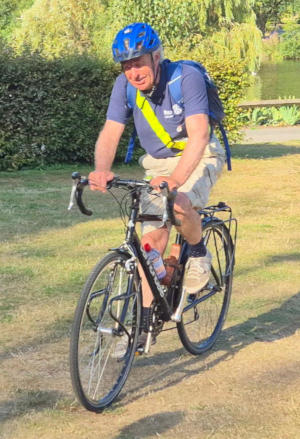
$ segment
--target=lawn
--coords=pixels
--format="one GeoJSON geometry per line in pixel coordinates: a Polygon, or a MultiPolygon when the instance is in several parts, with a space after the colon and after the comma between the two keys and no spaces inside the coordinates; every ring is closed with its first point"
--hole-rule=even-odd
{"type": "MultiPolygon", "coordinates": [[[[220,340],[211,353],[199,358],[192,357],[182,349],[175,333],[161,337],[149,357],[138,360],[132,372],[128,388],[113,408],[98,416],[86,412],[74,401],[68,371],[68,347],[70,327],[75,306],[86,276],[98,259],[123,239],[124,226],[119,217],[118,209],[112,197],[88,192],[85,197],[95,214],[91,217],[83,217],[75,207],[71,212],[67,211],[71,185],[71,171],[79,170],[86,175],[90,169],[85,166],[65,166],[43,170],[27,170],[0,174],[0,233],[1,351],[2,373],[0,377],[2,430],[3,438],[115,438],[126,439],[159,437],[180,438],[184,433],[192,438],[296,438],[300,427],[300,389],[299,373],[300,286],[300,220],[300,141],[287,144],[233,146],[233,172],[224,171],[211,196],[211,202],[225,201],[231,206],[238,221],[238,237],[233,295],[226,325],[220,340]],[[180,398],[186,395],[185,404],[180,398]]],[[[134,166],[120,166],[114,170],[118,175],[142,177],[141,170],[134,166]]]]}

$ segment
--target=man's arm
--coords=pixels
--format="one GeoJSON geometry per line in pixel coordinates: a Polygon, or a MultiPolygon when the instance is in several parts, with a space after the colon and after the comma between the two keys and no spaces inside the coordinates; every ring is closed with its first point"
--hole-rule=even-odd
{"type": "Polygon", "coordinates": [[[163,181],[167,181],[171,189],[172,188],[178,188],[186,182],[200,161],[204,153],[205,148],[209,141],[209,122],[207,114],[195,114],[187,117],[185,122],[187,131],[188,139],[186,147],[184,150],[180,160],[170,177],[157,177],[151,181],[151,185],[158,186],[163,181]]]}
{"type": "Polygon", "coordinates": [[[124,130],[125,125],[111,120],[107,120],[97,140],[95,150],[95,170],[89,174],[90,190],[98,190],[102,192],[106,192],[106,183],[112,179],[114,175],[111,171],[111,169],[116,153],[119,142],[124,130]]]}

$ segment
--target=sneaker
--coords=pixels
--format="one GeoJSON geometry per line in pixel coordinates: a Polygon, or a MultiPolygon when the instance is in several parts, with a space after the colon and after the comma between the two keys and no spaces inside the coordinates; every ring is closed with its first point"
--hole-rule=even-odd
{"type": "Polygon", "coordinates": [[[209,280],[210,275],[211,263],[212,257],[208,249],[206,255],[202,257],[190,257],[186,264],[184,277],[183,282],[183,286],[188,294],[194,294],[198,292],[205,287],[209,280]]]}

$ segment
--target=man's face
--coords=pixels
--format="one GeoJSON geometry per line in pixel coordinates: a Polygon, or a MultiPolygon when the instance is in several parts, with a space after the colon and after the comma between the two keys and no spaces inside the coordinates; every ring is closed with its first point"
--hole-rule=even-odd
{"type": "MultiPolygon", "coordinates": [[[[153,65],[152,60],[150,54],[146,54],[134,59],[122,62],[122,68],[125,75],[127,79],[133,86],[141,91],[145,91],[149,90],[153,87],[155,79],[155,75],[153,69],[153,65]]],[[[159,63],[159,55],[155,55],[153,60],[154,62],[155,68],[155,72],[159,63]]]]}

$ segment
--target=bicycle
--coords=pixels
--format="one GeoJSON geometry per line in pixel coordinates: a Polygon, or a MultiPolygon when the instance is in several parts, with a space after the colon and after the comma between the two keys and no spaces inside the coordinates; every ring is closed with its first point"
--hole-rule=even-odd
{"type": "MultiPolygon", "coordinates": [[[[180,340],[187,351],[194,355],[202,354],[213,346],[223,326],[228,309],[231,295],[237,227],[237,220],[233,218],[231,208],[222,202],[199,211],[202,216],[204,242],[213,256],[209,283],[197,295],[187,295],[182,293],[182,284],[185,264],[188,258],[188,245],[181,235],[177,232],[175,242],[180,245],[180,256],[168,285],[162,285],[158,279],[155,271],[141,245],[136,229],[136,223],[149,220],[177,223],[172,209],[176,193],[169,191],[165,183],[161,187],[165,208],[162,217],[139,214],[139,207],[143,190],[152,191],[149,183],[143,180],[123,179],[116,177],[108,184],[108,188],[122,188],[128,190],[120,205],[123,211],[129,197],[130,203],[124,243],[117,248],[111,249],[107,255],[99,261],[90,274],[82,291],[76,310],[71,333],[70,350],[70,369],[73,388],[78,400],[86,409],[96,412],[100,412],[115,400],[121,391],[129,374],[137,349],[137,341],[140,330],[142,301],[141,282],[136,263],[141,264],[154,296],[151,320],[144,353],[149,353],[152,338],[164,330],[177,329],[180,340]],[[173,328],[163,329],[164,323],[172,320],[176,324],[173,328]],[[115,355],[121,342],[125,343],[124,353],[115,355]],[[225,219],[216,218],[216,213],[225,214],[225,219]]],[[[72,177],[74,181],[69,208],[72,208],[74,196],[79,208],[85,215],[91,215],[92,211],[86,208],[82,199],[83,188],[88,184],[88,180],[73,172],[72,177]]]]}

